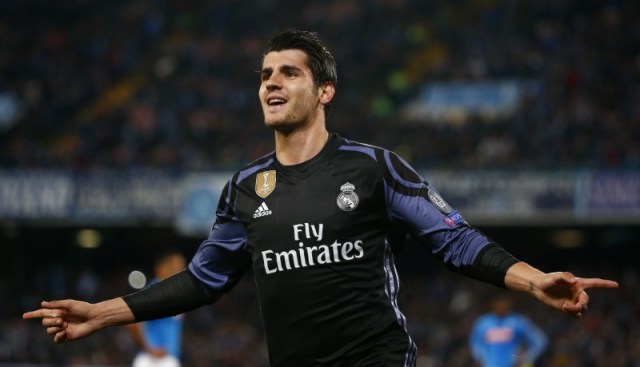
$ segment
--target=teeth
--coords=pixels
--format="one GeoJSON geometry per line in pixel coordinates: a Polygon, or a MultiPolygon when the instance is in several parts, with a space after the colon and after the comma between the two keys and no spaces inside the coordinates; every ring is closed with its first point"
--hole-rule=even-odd
{"type": "Polygon", "coordinates": [[[275,98],[273,99],[271,99],[268,103],[269,105],[280,104],[284,103],[285,101],[283,99],[275,98]]]}

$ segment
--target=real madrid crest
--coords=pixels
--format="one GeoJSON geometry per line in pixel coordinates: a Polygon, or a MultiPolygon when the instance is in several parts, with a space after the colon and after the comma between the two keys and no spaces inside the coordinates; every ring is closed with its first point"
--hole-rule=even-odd
{"type": "Polygon", "coordinates": [[[262,198],[266,198],[268,196],[274,191],[276,184],[276,172],[277,171],[273,170],[266,171],[257,173],[256,177],[255,190],[256,194],[262,198]]]}
{"type": "Polygon", "coordinates": [[[337,198],[337,204],[340,209],[344,211],[353,211],[357,207],[359,203],[359,199],[358,195],[354,191],[356,187],[352,184],[348,182],[339,187],[341,192],[337,198]]]}

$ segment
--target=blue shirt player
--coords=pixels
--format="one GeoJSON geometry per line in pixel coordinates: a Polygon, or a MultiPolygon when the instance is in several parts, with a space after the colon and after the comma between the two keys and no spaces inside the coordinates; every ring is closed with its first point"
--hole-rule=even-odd
{"type": "MultiPolygon", "coordinates": [[[[133,363],[133,367],[179,367],[182,326],[182,315],[179,315],[170,317],[152,320],[142,323],[133,324],[128,327],[130,334],[141,350],[136,356],[133,363]]],[[[156,260],[154,268],[154,273],[155,279],[149,284],[153,284],[160,280],[168,277],[186,268],[186,261],[181,253],[174,251],[167,251],[161,253],[156,260]]]]}
{"type": "Polygon", "coordinates": [[[511,301],[506,297],[498,297],[492,301],[492,312],[480,316],[476,321],[471,333],[469,341],[473,357],[484,367],[532,366],[536,359],[540,356],[547,344],[547,338],[543,331],[525,317],[517,313],[511,311],[511,301]]]}

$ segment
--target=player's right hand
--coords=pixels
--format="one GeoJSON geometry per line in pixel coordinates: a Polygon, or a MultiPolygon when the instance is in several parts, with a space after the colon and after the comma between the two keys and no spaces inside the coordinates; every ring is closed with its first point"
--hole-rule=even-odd
{"type": "Polygon", "coordinates": [[[59,300],[50,302],[42,301],[40,309],[24,313],[22,318],[26,320],[38,318],[42,318],[42,325],[46,330],[47,334],[53,336],[54,342],[59,343],[79,339],[87,336],[99,329],[94,316],[92,316],[93,304],[85,302],[72,300],[59,300]]]}

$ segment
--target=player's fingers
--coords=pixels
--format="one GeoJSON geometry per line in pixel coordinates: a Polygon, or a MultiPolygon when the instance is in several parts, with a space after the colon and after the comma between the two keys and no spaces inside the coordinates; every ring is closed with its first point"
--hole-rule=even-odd
{"type": "Polygon", "coordinates": [[[67,335],[66,330],[62,330],[55,334],[54,338],[54,342],[59,343],[63,342],[67,340],[67,335]]]}
{"type": "Polygon", "coordinates": [[[578,278],[580,286],[584,289],[589,288],[618,288],[619,284],[615,281],[597,278],[578,278]]]}
{"type": "Polygon", "coordinates": [[[33,311],[27,312],[23,314],[23,319],[44,318],[59,318],[63,315],[61,310],[53,309],[49,309],[43,308],[33,311]]]}
{"type": "Polygon", "coordinates": [[[42,310],[38,310],[34,311],[31,311],[23,313],[22,318],[25,320],[42,317],[41,314],[42,310]]]}
{"type": "Polygon", "coordinates": [[[64,330],[62,327],[55,326],[53,327],[48,327],[46,330],[47,334],[50,335],[55,335],[60,332],[64,330]]]}
{"type": "Polygon", "coordinates": [[[579,319],[580,318],[583,316],[583,310],[580,310],[582,309],[571,306],[566,306],[568,307],[563,307],[563,312],[574,317],[579,319]]]}
{"type": "Polygon", "coordinates": [[[576,283],[578,278],[575,277],[572,273],[568,272],[555,272],[547,274],[547,281],[550,286],[565,284],[572,284],[576,283]]]}
{"type": "Polygon", "coordinates": [[[42,325],[45,327],[60,326],[63,324],[63,320],[59,318],[54,318],[46,317],[42,319],[42,325]]]}
{"type": "Polygon", "coordinates": [[[568,313],[578,318],[582,317],[582,314],[587,311],[588,307],[589,297],[586,292],[582,291],[578,295],[575,300],[565,302],[562,307],[563,312],[568,313]]]}
{"type": "Polygon", "coordinates": [[[587,307],[589,300],[589,298],[585,292],[582,292],[577,303],[576,302],[575,308],[576,312],[581,314],[587,311],[587,307]]]}
{"type": "Polygon", "coordinates": [[[72,301],[70,300],[55,300],[53,301],[42,301],[41,303],[41,307],[47,309],[68,309],[72,306],[72,301]]]}
{"type": "Polygon", "coordinates": [[[579,306],[579,305],[569,302],[565,302],[562,307],[562,311],[566,313],[573,314],[582,311],[582,307],[579,306]]]}

